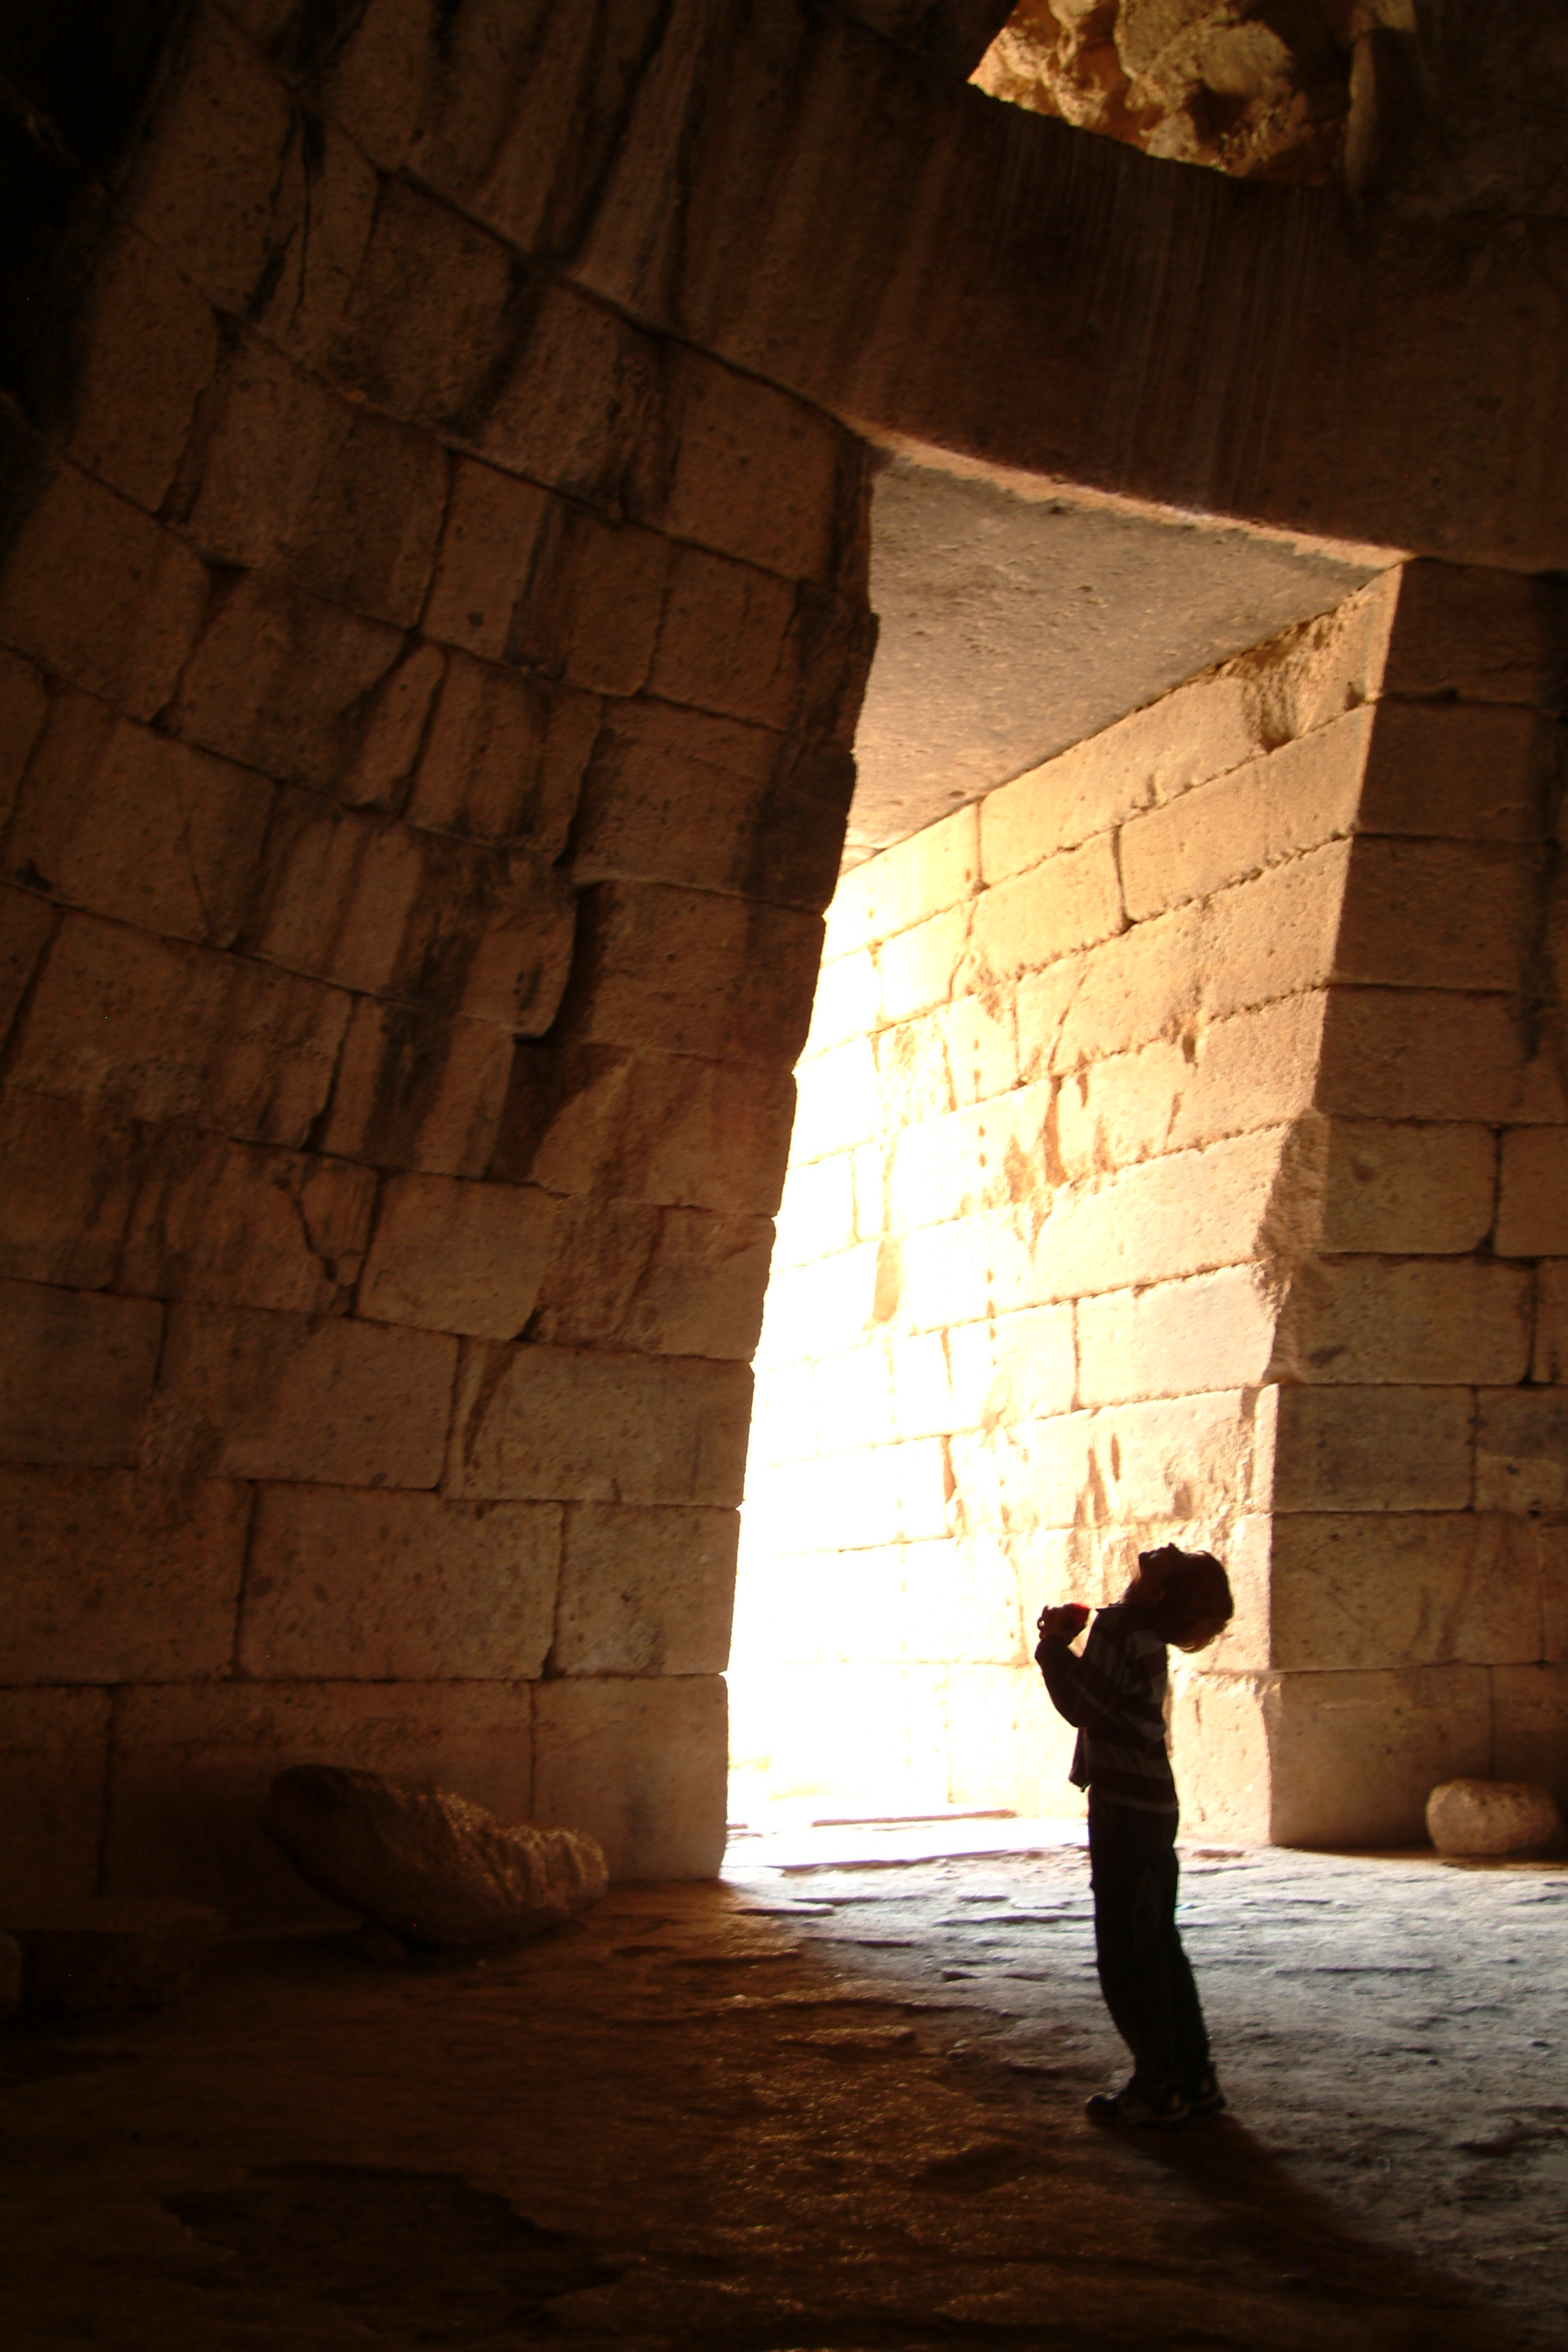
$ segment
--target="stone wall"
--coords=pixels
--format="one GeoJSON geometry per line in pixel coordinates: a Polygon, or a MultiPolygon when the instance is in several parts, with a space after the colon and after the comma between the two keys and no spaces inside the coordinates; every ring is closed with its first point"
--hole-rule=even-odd
{"type": "Polygon", "coordinates": [[[854,871],[834,899],[764,1325],[737,1633],[738,1759],[778,1790],[1060,1810],[1065,1741],[1029,1664],[1026,1627],[1044,1599],[1113,1597],[1145,1541],[1211,1544],[1229,1560],[1240,1606],[1225,1641],[1177,1677],[1176,1746],[1190,1822],[1219,1832],[1336,1843],[1413,1838],[1431,1783],[1458,1771],[1544,1777],[1568,1795],[1568,1343],[1562,1328],[1568,1230],[1563,895],[1557,877],[1559,622],[1552,591],[1507,575],[1421,563],[1386,574],[1337,612],[1226,666],[854,871]]]}
{"type": "Polygon", "coordinates": [[[250,1821],[275,1767],[310,1757],[444,1778],[505,1812],[592,1829],[623,1874],[711,1872],[724,1843],[724,1659],[754,1346],[803,1040],[853,775],[847,749],[869,652],[860,446],[817,410],[579,293],[550,267],[562,225],[530,176],[529,121],[468,23],[434,69],[433,34],[387,6],[344,16],[244,0],[195,10],[127,149],[60,195],[46,276],[61,306],[33,321],[4,417],[7,524],[1,588],[0,1545],[9,1570],[0,1700],[0,1867],[13,1889],[175,1891],[213,1897],[237,1921],[300,1912],[310,1901],[250,1821]],[[476,116],[491,103],[501,196],[475,197],[476,116]]]}

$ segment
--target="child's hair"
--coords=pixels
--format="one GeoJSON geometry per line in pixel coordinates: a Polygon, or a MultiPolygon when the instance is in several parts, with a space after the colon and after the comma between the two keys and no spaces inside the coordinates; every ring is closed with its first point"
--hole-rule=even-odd
{"type": "Polygon", "coordinates": [[[1212,1553],[1182,1553],[1177,1562],[1163,1578],[1157,1601],[1149,1613],[1154,1625],[1168,1640],[1180,1641],[1188,1629],[1206,1622],[1228,1622],[1234,1612],[1234,1599],[1225,1568],[1212,1553]]]}

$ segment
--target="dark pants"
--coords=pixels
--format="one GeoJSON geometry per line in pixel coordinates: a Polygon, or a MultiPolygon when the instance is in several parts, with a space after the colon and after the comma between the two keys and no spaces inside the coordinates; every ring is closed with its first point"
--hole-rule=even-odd
{"type": "Polygon", "coordinates": [[[1175,1820],[1098,1799],[1090,1792],[1089,1841],[1099,1978],[1111,2019],[1132,2053],[1136,2077],[1146,2089],[1192,2091],[1210,2059],[1206,2031],[1194,1979],[1174,1924],[1179,1869],[1174,1850],[1175,1820]]]}

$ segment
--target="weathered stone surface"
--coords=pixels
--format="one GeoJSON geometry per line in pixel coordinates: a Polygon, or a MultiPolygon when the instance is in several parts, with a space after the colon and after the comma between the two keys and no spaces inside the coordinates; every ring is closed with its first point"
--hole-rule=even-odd
{"type": "Polygon", "coordinates": [[[676,455],[672,475],[657,520],[673,535],[795,578],[822,579],[831,569],[837,516],[839,435],[822,413],[679,345],[671,351],[666,381],[676,455]]]}
{"type": "Polygon", "coordinates": [[[544,1192],[509,1185],[468,1183],[429,1174],[390,1178],[383,1192],[374,1235],[358,1297],[358,1312],[369,1319],[496,1339],[518,1339],[533,1312],[556,1240],[561,1204],[544,1192]]]}
{"type": "Polygon", "coordinates": [[[374,1682],[531,1679],[541,1673],[552,1645],[563,1515],[553,1503],[451,1503],[424,1493],[264,1486],[258,1493],[238,1645],[239,1669],[261,1681],[319,1676],[374,1682]]]}
{"type": "Polygon", "coordinates": [[[1563,1821],[1549,1790],[1535,1784],[1497,1780],[1458,1779],[1434,1788],[1426,1808],[1426,1823],[1431,1842],[1440,1853],[1458,1856],[1500,1857],[1557,1845],[1563,1838],[1563,1821]]]}
{"type": "Polygon", "coordinates": [[[41,675],[33,665],[0,649],[0,824],[13,806],[16,792],[48,714],[49,700],[41,675]]]}
{"type": "Polygon", "coordinates": [[[984,891],[973,904],[966,970],[973,985],[1047,964],[1116,934],[1125,924],[1116,859],[1110,835],[1103,835],[1077,850],[1061,852],[1043,864],[984,891]]]}
{"type": "Polygon", "coordinates": [[[217,324],[210,306],[150,239],[126,226],[95,266],[90,292],[73,321],[77,372],[68,450],[89,473],[153,514],[163,508],[191,432],[197,403],[210,380],[218,352],[217,324]]]}
{"type": "Polygon", "coordinates": [[[105,1288],[113,1276],[140,1169],[141,1154],[135,1130],[123,1121],[97,1114],[76,1103],[7,1089],[0,1097],[0,1276],[89,1289],[105,1288]]]}
{"type": "Polygon", "coordinates": [[[1265,1679],[1259,1689],[1272,1768],[1268,1833],[1277,1843],[1350,1847],[1402,1847],[1422,1842],[1426,1798],[1436,1782],[1481,1771],[1488,1766],[1491,1738],[1491,1678],[1485,1668],[1461,1664],[1372,1672],[1292,1674],[1265,1679]]]}
{"type": "Polygon", "coordinates": [[[535,1704],[534,1820],[540,1823],[577,1824],[602,1847],[612,1880],[709,1877],[718,1872],[725,1843],[726,1685],[717,1675],[622,1679],[555,1679],[539,1685],[535,1704]]]}
{"type": "Polygon", "coordinates": [[[8,1564],[7,1680],[20,1684],[170,1682],[225,1674],[233,1662],[236,1619],[249,1513],[249,1495],[240,1486],[213,1480],[171,1487],[129,1471],[26,1466],[0,1468],[0,1548],[8,1564]]]}
{"type": "Polygon", "coordinates": [[[495,1149],[514,1055],[510,1026],[462,1017],[449,1020],[410,1007],[360,999],[353,1003],[322,1138],[325,1150],[378,1164],[457,1176],[485,1174],[495,1149]]]}
{"type": "Polygon", "coordinates": [[[1557,1510],[1568,1506],[1568,1395],[1556,1388],[1482,1391],[1477,1398],[1476,1486],[1477,1508],[1523,1511],[1557,1510]]]}
{"type": "Polygon", "coordinates": [[[1275,1511],[1465,1511],[1472,1498],[1475,1404],[1473,1391],[1466,1388],[1371,1386],[1289,1385],[1268,1388],[1264,1400],[1275,1412],[1271,1502],[1275,1511]]]}
{"type": "Polygon", "coordinates": [[[980,883],[981,826],[998,795],[993,794],[927,826],[844,876],[835,895],[828,921],[825,961],[828,964],[879,943],[973,897],[980,883]]]}
{"type": "Polygon", "coordinates": [[[1496,1194],[1496,1139],[1488,1129],[1458,1124],[1403,1125],[1369,1121],[1333,1120],[1324,1139],[1321,1246],[1328,1252],[1460,1253],[1475,1249],[1491,1229],[1496,1194]]]}
{"type": "Polygon", "coordinates": [[[540,1830],[500,1819],[455,1791],[329,1766],[309,1765],[288,1768],[271,1781],[262,1816],[266,1827],[310,1885],[414,1945],[468,1948],[515,1942],[576,1916],[602,1895],[607,1884],[604,1857],[593,1839],[570,1829],[540,1830]]]}
{"type": "Polygon", "coordinates": [[[1513,1256],[1568,1255],[1568,1128],[1548,1127],[1512,1129],[1503,1136],[1496,1245],[1500,1255],[1513,1256]]]}
{"type": "Polygon", "coordinates": [[[179,1119],[239,1139],[299,1147],[326,1105],[352,1000],[339,991],[252,961],[155,940],[82,914],[67,919],[21,1027],[8,1080],[21,1089],[98,1104],[107,1112],[152,1120],[179,1119]]]}
{"type": "Polygon", "coordinates": [[[1523,1270],[1479,1259],[1434,1259],[1389,1262],[1350,1259],[1312,1263],[1296,1275],[1281,1312],[1275,1361],[1279,1375],[1312,1381],[1509,1384],[1522,1378],[1530,1357],[1530,1278],[1523,1270]]]}
{"type": "Polygon", "coordinates": [[[103,1688],[42,1687],[0,1690],[0,1877],[9,1903],[80,1899],[91,1895],[97,1885],[109,1747],[110,1696],[103,1688]]]}
{"type": "Polygon", "coordinates": [[[133,1294],[316,1314],[340,1307],[363,1263],[375,1193],[374,1173],[343,1160],[228,1143],[188,1130],[166,1130],[149,1152],[120,1261],[121,1286],[133,1294]]]}
{"type": "Polygon", "coordinates": [[[70,694],[58,698],[22,790],[5,848],[7,871],[61,899],[166,936],[221,946],[230,943],[238,927],[271,811],[272,788],[266,779],[120,718],[96,698],[70,694]]]}
{"type": "Polygon", "coordinates": [[[510,1085],[489,1173],[512,1182],[533,1181],[556,1193],[591,1193],[767,1216],[777,1207],[788,1152],[796,1087],[788,1068],[776,1064],[717,1063],[647,1049],[636,1054],[606,1046],[557,1047],[521,1044],[511,1061],[510,1085]]]}
{"type": "Polygon", "coordinates": [[[538,858],[553,861],[563,849],[599,726],[603,706],[595,697],[454,651],[447,656],[442,682],[405,807],[409,822],[484,840],[526,846],[538,858]]]}
{"type": "Polygon", "coordinates": [[[1335,986],[1328,991],[1317,1091],[1318,1105],[1327,1112],[1371,1118],[1505,1122],[1516,1107],[1526,1065],[1515,1008],[1506,997],[1398,988],[1335,986]]]}
{"type": "Polygon", "coordinates": [[[21,1948],[23,2006],[30,2016],[68,2016],[169,2007],[190,1988],[207,1952],[224,1932],[220,1913],[199,1903],[121,1896],[58,1906],[4,1905],[7,1928],[21,1948]]]}
{"type": "Polygon", "coordinates": [[[1552,1790],[1561,1811],[1568,1818],[1568,1664],[1553,1662],[1504,1665],[1494,1669],[1492,1677],[1493,1741],[1489,1769],[1497,1776],[1541,1783],[1552,1790]]]}
{"type": "Polygon", "coordinates": [[[0,1282],[0,1457],[12,1461],[106,1466],[133,1459],[152,1393],[163,1326],[162,1309],[152,1302],[80,1293],[26,1282],[0,1282]]]}
{"type": "Polygon", "coordinates": [[[1371,722],[1371,710],[1357,711],[1215,782],[1194,788],[1166,805],[1134,817],[1120,828],[1118,851],[1128,916],[1136,923],[1190,899],[1200,898],[1352,831],[1357,816],[1371,722]]]}
{"type": "Polygon", "coordinates": [[[748,1428],[751,1381],[748,1365],[689,1359],[652,1359],[573,1349],[468,1342],[460,1362],[446,1491],[459,1497],[553,1497],[564,1499],[732,1506],[739,1503],[748,1428]]]}
{"type": "Polygon", "coordinates": [[[889,1144],[887,1207],[897,1232],[1047,1196],[1054,1171],[1053,1089],[1047,1083],[1018,1087],[1002,1097],[949,1113],[945,1118],[902,1129],[889,1144]]]}
{"type": "Polygon", "coordinates": [[[711,1509],[636,1509],[616,1505],[576,1505],[567,1512],[562,1555],[561,1585],[551,1659],[552,1672],[564,1675],[689,1675],[720,1674],[728,1661],[739,1518],[734,1512],[711,1509]]]}
{"type": "Polygon", "coordinates": [[[1337,1511],[1280,1513],[1273,1522],[1269,1579],[1269,1655],[1260,1663],[1286,1671],[1356,1671],[1462,1664],[1489,1666],[1533,1663],[1542,1649],[1541,1579],[1534,1543],[1500,1515],[1337,1511]]]}
{"type": "Polygon", "coordinates": [[[1568,1380],[1568,1264],[1550,1262],[1538,1268],[1536,1279],[1537,1295],[1536,1321],[1531,1372],[1533,1380],[1542,1383],[1559,1383],[1568,1380]]]}
{"type": "Polygon", "coordinates": [[[810,1001],[821,944],[821,922],[813,915],[657,885],[614,883],[584,893],[573,987],[563,1018],[573,1042],[618,1044],[723,1059],[795,1061],[809,1025],[810,1001]]]}
{"type": "Polygon", "coordinates": [[[135,718],[149,719],[168,700],[205,613],[209,585],[207,573],[188,549],[157,522],[73,467],[46,459],[40,447],[31,462],[47,478],[10,547],[0,589],[0,640],[53,673],[117,704],[135,718]]]}
{"type": "Polygon", "coordinates": [[[1364,984],[1478,991],[1516,989],[1540,881],[1541,852],[1508,845],[1366,839],[1358,841],[1351,859],[1334,963],[1334,978],[1364,984]]]}
{"type": "MultiPolygon", "coordinates": [[[[1086,1062],[1067,1074],[1057,1098],[1057,1140],[1064,1171],[1074,1180],[1120,1167],[1165,1150],[1201,1146],[1257,1129],[1283,1126],[1310,1108],[1325,1002],[1321,992],[1295,996],[1215,1022],[1185,1024],[1178,1038],[1154,1040],[1131,1052],[1086,1062]]],[[[1048,1066],[1052,1041],[1042,1035],[1038,1048],[1042,1066],[1048,1066]]],[[[1041,1007],[1028,1007],[1031,1022],[1041,1007]]]]}
{"type": "Polygon", "coordinates": [[[108,1891],[177,1895],[215,1905],[233,1927],[344,1918],[343,1912],[308,1889],[260,1825],[267,1788],[279,1770],[300,1763],[339,1764],[399,1780],[460,1787],[504,1821],[531,1818],[532,1685],[508,1681],[374,1683],[315,1680],[291,1683],[236,1682],[128,1688],[116,1696],[103,1878],[108,1891]]]}
{"type": "Polygon", "coordinates": [[[1239,1266],[1144,1289],[1119,1290],[1078,1302],[1078,1401],[1089,1406],[1146,1396],[1173,1396],[1218,1386],[1250,1384],[1264,1378],[1272,1349],[1276,1312],[1252,1265],[1239,1266]]]}
{"type": "Polygon", "coordinates": [[[749,1362],[758,1342],[773,1237],[771,1220],[724,1218],[709,1210],[602,1201],[562,1204],[552,1255],[542,1277],[531,1337],[547,1345],[599,1347],[680,1358],[713,1358],[749,1362]]]}
{"type": "Polygon", "coordinates": [[[395,1487],[433,1487],[439,1478],[458,1342],[443,1335],[339,1319],[318,1323],[295,1315],[183,1304],[171,1309],[159,1381],[158,1447],[163,1457],[234,1476],[395,1487]]]}
{"type": "Polygon", "coordinates": [[[1561,752],[1555,723],[1535,711],[1491,703],[1384,701],[1377,706],[1368,749],[1360,812],[1361,829],[1373,832],[1442,835],[1459,839],[1527,842],[1543,839],[1549,835],[1552,793],[1561,752]]]}

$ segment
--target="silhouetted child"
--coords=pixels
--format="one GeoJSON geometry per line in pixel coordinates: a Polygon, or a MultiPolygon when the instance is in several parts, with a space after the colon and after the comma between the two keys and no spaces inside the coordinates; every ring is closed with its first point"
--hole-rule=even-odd
{"type": "Polygon", "coordinates": [[[1167,1546],[1139,1555],[1139,1573],[1120,1603],[1097,1612],[1081,1658],[1070,1648],[1089,1613],[1077,1603],[1042,1611],[1036,1655],[1055,1707],[1079,1730],[1069,1778],[1089,1792],[1089,1832],[1099,1978],[1110,2016],[1132,2053],[1134,2073],[1121,2091],[1090,2098],[1089,2116],[1100,2123],[1173,2124],[1224,2107],[1198,1996],[1176,1927],[1178,1805],[1165,1740],[1166,1645],[1195,1653],[1215,1639],[1232,1616],[1234,1603],[1225,1569],[1213,1556],[1167,1546]]]}

